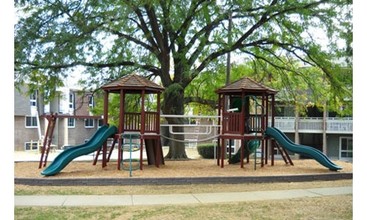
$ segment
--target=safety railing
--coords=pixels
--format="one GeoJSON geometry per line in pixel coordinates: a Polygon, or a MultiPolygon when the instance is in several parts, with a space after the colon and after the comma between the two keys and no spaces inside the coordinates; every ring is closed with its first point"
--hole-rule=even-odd
{"type": "MultiPolygon", "coordinates": [[[[139,113],[125,113],[124,116],[124,130],[127,131],[135,131],[137,132],[141,130],[141,114],[139,113]]],[[[157,124],[158,122],[157,117],[158,119],[158,114],[155,112],[145,112],[145,124],[144,131],[147,132],[152,132],[156,133],[158,130],[157,124]]]]}
{"type": "MultiPolygon", "coordinates": [[[[325,128],[326,133],[332,133],[349,134],[353,133],[353,119],[350,117],[343,118],[333,117],[328,117],[325,122],[326,124],[325,128]]],[[[301,117],[299,119],[298,128],[299,132],[310,133],[322,133],[324,130],[324,122],[323,118],[319,118],[301,117]]],[[[275,126],[284,132],[295,132],[296,121],[296,117],[275,117],[275,126]]]]}

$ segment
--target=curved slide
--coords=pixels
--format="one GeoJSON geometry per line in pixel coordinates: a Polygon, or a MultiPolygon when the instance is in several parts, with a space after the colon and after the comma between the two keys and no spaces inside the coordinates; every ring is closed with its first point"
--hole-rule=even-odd
{"type": "Polygon", "coordinates": [[[117,126],[112,126],[104,125],[98,129],[95,134],[91,137],[89,141],[83,144],[77,145],[67,149],[60,153],[46,169],[41,172],[41,174],[46,176],[50,176],[54,175],[58,173],[64,168],[73,160],[78,157],[89,154],[99,149],[108,138],[113,135],[117,132],[117,126]]]}
{"type": "MultiPolygon", "coordinates": [[[[255,153],[257,148],[260,146],[260,140],[256,139],[253,139],[247,142],[247,146],[244,151],[244,159],[253,153],[255,153]]],[[[231,164],[234,164],[240,162],[240,158],[241,150],[238,150],[229,160],[230,165],[231,164]]],[[[239,148],[241,149],[243,147],[239,148]]]]}
{"type": "MultiPolygon", "coordinates": [[[[254,140],[250,140],[247,145],[249,149],[249,152],[250,154],[255,152],[256,150],[260,145],[260,140],[256,139],[252,139],[254,140]]],[[[247,155],[244,156],[247,157],[247,155]]]]}
{"type": "Polygon", "coordinates": [[[314,148],[309,146],[301,145],[296,144],[289,139],[283,132],[278,129],[274,127],[268,127],[265,132],[266,135],[272,137],[286,149],[292,152],[306,156],[310,157],[314,159],[322,165],[328,168],[333,171],[341,170],[342,168],[331,161],[327,156],[317,149],[314,148]]]}

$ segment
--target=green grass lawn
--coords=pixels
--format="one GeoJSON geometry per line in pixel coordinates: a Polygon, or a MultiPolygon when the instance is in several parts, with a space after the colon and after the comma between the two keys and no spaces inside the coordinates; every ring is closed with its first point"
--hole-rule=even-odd
{"type": "Polygon", "coordinates": [[[352,219],[352,195],[345,195],[341,196],[336,196],[282,200],[272,200],[268,201],[224,203],[212,204],[188,205],[141,206],[109,207],[37,207],[15,208],[15,219],[43,219],[47,220],[52,219],[86,219],[90,220],[95,219],[160,219],[172,219],[176,220],[183,219],[257,219],[272,219],[276,220],[283,219],[323,219],[327,220],[334,219],[352,219]]]}
{"type": "MultiPolygon", "coordinates": [[[[183,219],[246,219],[336,219],[352,219],[353,211],[352,207],[353,199],[353,195],[342,195],[338,196],[331,196],[311,198],[303,198],[283,200],[277,200],[207,204],[183,205],[130,206],[110,207],[15,207],[14,215],[15,219],[89,219],[172,219],[176,220],[183,219]]],[[[51,186],[45,187],[15,185],[15,195],[73,195],[77,194],[96,195],[153,194],[190,193],[227,192],[290,189],[325,187],[352,186],[352,180],[341,180],[339,181],[320,181],[314,182],[292,183],[242,184],[208,184],[192,185],[166,186],[104,186],[92,187],[88,186],[60,187],[51,186]]]]}

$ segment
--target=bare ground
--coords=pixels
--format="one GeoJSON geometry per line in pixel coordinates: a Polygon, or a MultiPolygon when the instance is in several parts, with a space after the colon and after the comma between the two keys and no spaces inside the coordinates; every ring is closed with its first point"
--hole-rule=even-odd
{"type": "MultiPolygon", "coordinates": [[[[311,159],[297,160],[293,160],[294,166],[287,164],[282,160],[276,160],[273,167],[269,164],[262,167],[258,164],[255,171],[254,160],[250,158],[250,163],[245,163],[244,168],[240,168],[240,164],[229,164],[225,161],[224,169],[217,165],[216,160],[212,159],[203,159],[197,156],[191,156],[196,152],[191,152],[190,158],[195,158],[183,161],[172,161],[166,160],[164,165],[162,165],[158,168],[152,165],[147,165],[147,161],[144,161],[143,171],[138,169],[133,171],[133,177],[155,178],[158,177],[196,177],[219,176],[267,176],[284,175],[307,174],[315,174],[335,172],[336,171],[330,171],[316,161],[311,159]]],[[[47,178],[70,178],[83,177],[87,178],[110,177],[129,178],[129,172],[125,170],[117,170],[117,162],[112,160],[106,167],[102,168],[102,164],[100,160],[94,167],[92,160],[80,162],[78,161],[71,161],[59,174],[47,178]]],[[[38,169],[38,162],[14,162],[14,173],[15,177],[19,177],[38,178],[43,177],[41,174],[42,169],[38,169]]],[[[344,168],[337,172],[344,173],[348,173],[353,172],[352,163],[341,161],[332,161],[344,168]]],[[[51,164],[50,160],[47,165],[51,164]]]]}

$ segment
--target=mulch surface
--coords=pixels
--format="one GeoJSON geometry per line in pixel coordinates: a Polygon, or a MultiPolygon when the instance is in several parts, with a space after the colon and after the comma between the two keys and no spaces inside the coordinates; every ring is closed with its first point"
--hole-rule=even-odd
{"type": "MultiPolygon", "coordinates": [[[[303,159],[293,160],[294,166],[287,164],[282,160],[276,160],[274,166],[270,166],[270,160],[268,165],[261,166],[257,165],[255,171],[254,161],[250,159],[250,163],[245,163],[244,168],[240,168],[240,164],[231,164],[225,163],[224,167],[217,166],[216,160],[212,159],[204,159],[198,158],[181,161],[174,161],[166,160],[164,165],[162,165],[158,168],[153,165],[149,165],[144,161],[143,170],[133,170],[133,176],[142,178],[173,177],[204,177],[217,176],[221,177],[232,176],[269,176],[286,175],[309,174],[316,174],[335,173],[335,171],[331,171],[318,163],[317,161],[310,159],[303,159]]],[[[129,178],[129,171],[125,170],[117,170],[117,161],[110,161],[106,167],[102,168],[102,164],[100,160],[96,165],[92,165],[93,161],[90,161],[71,161],[59,174],[47,178],[125,178],[129,178]]],[[[38,169],[38,162],[14,162],[14,174],[16,178],[39,178],[44,177],[40,174],[43,169],[38,169]]],[[[353,173],[352,163],[341,161],[332,161],[343,168],[337,173],[353,173]]],[[[52,163],[49,160],[48,165],[52,163]]]]}

